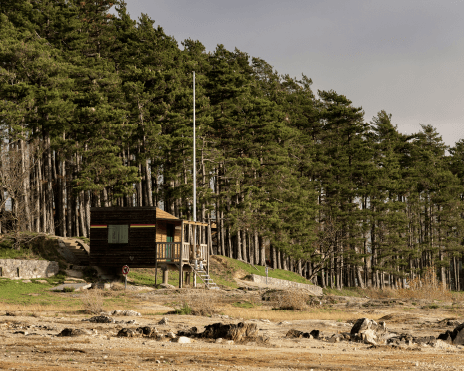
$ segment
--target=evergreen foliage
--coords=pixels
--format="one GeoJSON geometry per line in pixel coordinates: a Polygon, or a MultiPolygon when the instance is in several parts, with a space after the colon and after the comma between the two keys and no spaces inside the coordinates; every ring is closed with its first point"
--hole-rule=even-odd
{"type": "Polygon", "coordinates": [[[453,148],[447,148],[435,128],[423,125],[421,131],[409,136],[399,133],[389,113],[381,110],[368,124],[362,109],[334,90],[313,92],[311,79],[303,75],[299,79],[277,73],[267,62],[236,49],[230,52],[222,45],[208,53],[199,40],[186,39],[180,44],[145,14],[132,20],[124,1],[26,0],[3,0],[0,5],[0,113],[1,137],[0,179],[3,191],[0,197],[2,233],[14,233],[20,230],[82,236],[89,236],[90,206],[159,206],[180,218],[192,218],[192,162],[197,162],[198,206],[199,221],[215,223],[214,253],[258,264],[295,271],[319,284],[334,287],[353,286],[400,287],[432,266],[445,286],[458,290],[463,288],[462,268],[464,205],[464,141],[458,141],[453,148]],[[197,158],[193,158],[192,142],[193,92],[192,71],[196,73],[197,158]]]}

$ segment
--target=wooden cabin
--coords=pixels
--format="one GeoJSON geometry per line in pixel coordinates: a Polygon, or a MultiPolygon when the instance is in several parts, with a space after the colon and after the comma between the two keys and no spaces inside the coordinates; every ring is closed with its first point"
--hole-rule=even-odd
{"type": "Polygon", "coordinates": [[[180,288],[184,279],[183,272],[192,272],[196,260],[196,265],[202,264],[207,270],[209,266],[209,253],[212,245],[211,228],[205,231],[209,224],[182,220],[156,207],[105,207],[103,208],[91,208],[90,257],[90,265],[117,269],[127,265],[131,268],[161,268],[165,271],[170,270],[179,270],[181,279],[179,284],[180,288]],[[193,243],[194,234],[193,228],[196,228],[196,244],[193,243]]]}

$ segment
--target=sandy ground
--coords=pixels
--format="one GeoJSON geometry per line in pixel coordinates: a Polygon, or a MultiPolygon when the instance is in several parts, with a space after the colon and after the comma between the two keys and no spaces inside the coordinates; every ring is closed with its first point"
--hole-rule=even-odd
{"type": "MultiPolygon", "coordinates": [[[[244,319],[223,316],[164,315],[148,314],[132,317],[122,316],[113,318],[124,323],[98,324],[82,320],[92,317],[88,314],[67,314],[47,312],[36,313],[36,317],[17,312],[11,317],[0,311],[0,370],[206,370],[409,370],[464,370],[464,347],[442,344],[438,347],[413,344],[401,347],[379,346],[343,341],[336,343],[312,339],[290,339],[285,336],[289,328],[307,332],[318,328],[326,335],[351,331],[352,321],[309,319],[275,321],[251,319],[245,321],[258,324],[259,333],[267,342],[253,342],[246,344],[227,344],[197,339],[191,344],[179,344],[167,338],[160,340],[145,337],[127,338],[116,337],[119,329],[154,325],[161,333],[175,332],[196,326],[201,333],[206,325],[214,323],[238,323],[244,319]],[[89,329],[92,334],[75,337],[57,337],[63,328],[89,329]],[[168,323],[164,325],[158,324],[162,317],[167,317],[168,323]]],[[[354,319],[364,317],[385,320],[390,331],[415,335],[437,335],[456,326],[446,324],[451,314],[442,311],[411,308],[404,302],[374,302],[369,306],[363,306],[369,299],[338,298],[333,310],[342,310],[354,319]]],[[[151,292],[133,297],[139,301],[136,307],[141,311],[155,311],[161,308],[168,302],[179,298],[179,292],[151,292]]],[[[226,298],[236,300],[241,297],[247,298],[260,293],[236,292],[217,292],[217,299],[226,298]]],[[[453,319],[463,323],[464,319],[454,316],[453,319]]]]}

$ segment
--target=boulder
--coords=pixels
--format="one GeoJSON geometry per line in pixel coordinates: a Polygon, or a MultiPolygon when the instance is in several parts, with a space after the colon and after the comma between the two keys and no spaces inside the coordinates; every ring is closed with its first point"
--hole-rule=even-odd
{"type": "Polygon", "coordinates": [[[116,321],[112,318],[104,315],[98,315],[100,316],[95,316],[89,319],[89,322],[98,323],[113,323],[116,321]]]}
{"type": "Polygon", "coordinates": [[[163,317],[158,323],[160,325],[164,325],[168,324],[168,319],[167,317],[163,317]]]}
{"type": "MultiPolygon", "coordinates": [[[[304,332],[295,329],[291,329],[287,332],[286,337],[293,338],[312,338],[314,337],[310,334],[312,333],[304,332]]],[[[314,329],[313,331],[315,331],[314,329]]]]}
{"type": "Polygon", "coordinates": [[[350,332],[350,339],[357,341],[361,341],[367,344],[375,345],[381,343],[379,344],[384,344],[388,338],[388,333],[387,328],[385,322],[381,322],[377,324],[376,322],[367,318],[361,318],[356,321],[353,326],[350,332]]]}
{"type": "Polygon", "coordinates": [[[238,342],[248,340],[254,340],[257,338],[258,330],[256,323],[247,323],[241,322],[237,324],[226,324],[216,323],[211,325],[207,325],[204,332],[199,334],[198,337],[203,338],[207,338],[214,339],[221,338],[229,340],[234,340],[234,342],[238,342]]]}
{"type": "Polygon", "coordinates": [[[131,310],[113,310],[111,314],[114,315],[135,316],[141,316],[141,313],[131,310]]]}
{"type": "Polygon", "coordinates": [[[188,336],[186,337],[194,336],[198,334],[198,330],[197,327],[193,327],[189,329],[184,331],[179,331],[177,332],[177,336],[188,336]]]}
{"type": "Polygon", "coordinates": [[[92,332],[88,330],[84,329],[78,329],[66,328],[62,330],[60,334],[56,335],[58,336],[69,337],[73,337],[77,336],[88,335],[92,334],[92,332]]]}
{"type": "Polygon", "coordinates": [[[117,335],[119,337],[137,337],[141,335],[141,333],[136,330],[128,328],[124,328],[120,330],[117,335]]]}
{"type": "Polygon", "coordinates": [[[461,323],[461,324],[455,327],[453,331],[448,330],[444,333],[439,335],[438,339],[453,345],[464,345],[464,323],[461,323]]]}
{"type": "Polygon", "coordinates": [[[189,338],[184,336],[181,336],[174,340],[178,343],[184,344],[187,343],[192,343],[192,339],[189,338]]]}
{"type": "Polygon", "coordinates": [[[137,332],[146,336],[151,337],[154,332],[156,333],[157,331],[155,327],[152,327],[147,326],[143,327],[140,327],[136,329],[136,333],[137,332]]]}

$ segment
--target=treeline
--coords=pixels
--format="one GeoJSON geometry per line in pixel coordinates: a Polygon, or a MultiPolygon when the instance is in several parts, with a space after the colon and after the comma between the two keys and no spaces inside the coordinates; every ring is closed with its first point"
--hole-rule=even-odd
{"type": "Polygon", "coordinates": [[[192,132],[193,102],[192,71],[196,72],[197,174],[198,220],[217,224],[217,253],[262,265],[269,259],[273,267],[294,270],[324,286],[401,287],[407,280],[421,275],[427,267],[434,267],[445,288],[462,289],[464,165],[464,140],[448,149],[434,127],[424,125],[419,133],[408,135],[399,133],[389,114],[382,110],[367,124],[362,107],[354,107],[350,100],[332,90],[313,93],[309,77],[295,78],[277,73],[268,63],[236,49],[232,52],[220,45],[211,53],[198,41],[185,40],[180,45],[143,13],[136,22],[130,17],[123,2],[58,0],[2,0],[0,7],[0,65],[1,187],[2,230],[5,234],[26,230],[68,236],[89,236],[90,206],[158,206],[181,218],[192,219],[192,132]],[[110,14],[114,2],[117,16],[110,14]],[[271,243],[266,257],[266,243],[271,243]]]}

